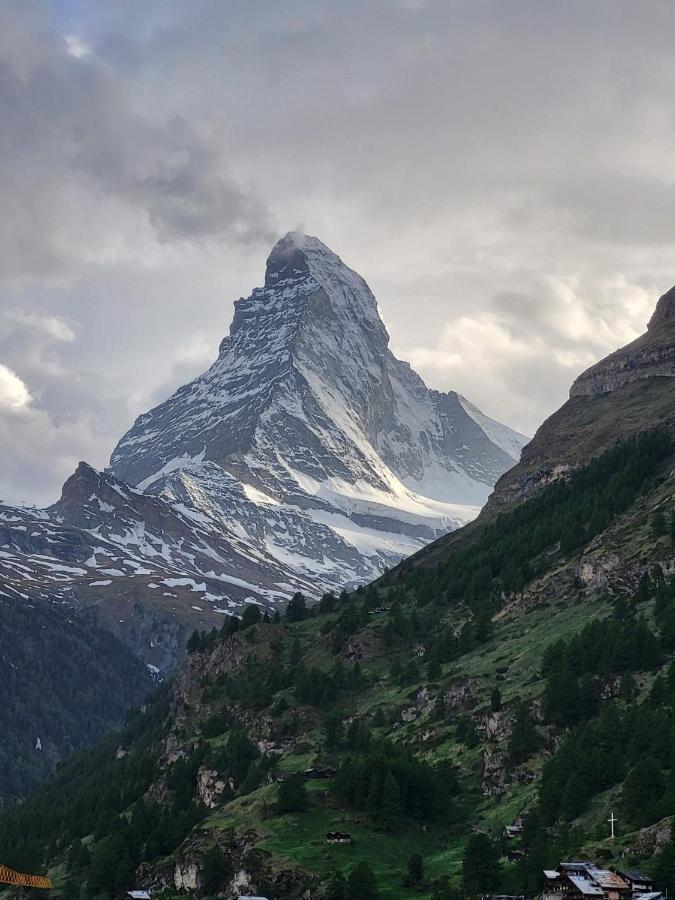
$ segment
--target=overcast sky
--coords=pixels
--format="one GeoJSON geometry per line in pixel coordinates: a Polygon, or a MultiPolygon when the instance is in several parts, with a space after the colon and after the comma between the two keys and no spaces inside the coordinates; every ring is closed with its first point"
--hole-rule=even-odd
{"type": "Polygon", "coordinates": [[[529,434],[561,403],[578,372],[643,330],[658,296],[675,282],[675,4],[669,2],[491,0],[0,0],[0,499],[51,503],[80,458],[102,468],[117,440],[139,414],[208,366],[230,324],[233,300],[262,283],[266,255],[277,236],[294,227],[318,236],[366,278],[375,293],[396,354],[410,361],[432,387],[458,390],[491,415],[529,434]]]}

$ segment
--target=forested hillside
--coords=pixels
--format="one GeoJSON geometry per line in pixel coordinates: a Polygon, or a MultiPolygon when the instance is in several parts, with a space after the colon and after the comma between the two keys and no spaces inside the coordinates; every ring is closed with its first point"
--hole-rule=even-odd
{"type": "Polygon", "coordinates": [[[129,711],[139,705],[154,685],[148,672],[117,639],[97,625],[93,617],[62,606],[37,605],[0,596],[0,679],[2,698],[0,706],[0,804],[14,797],[20,797],[43,780],[56,764],[78,748],[94,745],[111,727],[123,724],[129,711]]]}
{"type": "Polygon", "coordinates": [[[675,586],[672,576],[673,453],[669,436],[659,430],[622,442],[567,479],[543,488],[529,501],[468,531],[441,565],[407,563],[371,587],[337,597],[329,593],[311,610],[299,594],[276,621],[263,620],[256,606],[218,632],[194,634],[185,664],[144,715],[138,715],[128,730],[65,765],[45,787],[0,819],[0,842],[8,864],[25,869],[51,868],[67,897],[77,887],[83,897],[115,896],[135,881],[174,897],[189,889],[204,897],[235,889],[279,898],[310,894],[329,898],[474,896],[494,888],[514,893],[537,891],[543,866],[554,866],[566,853],[647,866],[663,887],[671,883],[673,849],[668,818],[674,808],[675,586]],[[588,575],[608,554],[622,562],[602,585],[588,575]],[[617,840],[609,841],[606,820],[612,810],[619,818],[617,840]],[[504,826],[522,820],[522,831],[509,843],[504,826]]]}

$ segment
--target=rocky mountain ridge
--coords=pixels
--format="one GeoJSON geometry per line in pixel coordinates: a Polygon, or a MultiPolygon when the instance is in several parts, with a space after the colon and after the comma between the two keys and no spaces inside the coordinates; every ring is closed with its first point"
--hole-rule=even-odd
{"type": "Polygon", "coordinates": [[[639,433],[645,428],[645,423],[675,432],[675,287],[660,297],[645,333],[623,348],[619,349],[585,371],[573,382],[568,401],[542,424],[525,448],[518,463],[498,480],[487,507],[488,513],[531,494],[535,490],[588,461],[612,443],[639,433]]]}
{"type": "Polygon", "coordinates": [[[611,354],[587,370],[575,380],[570,390],[570,398],[595,395],[612,391],[630,383],[647,378],[675,376],[675,287],[660,297],[645,333],[631,343],[611,354]]]}

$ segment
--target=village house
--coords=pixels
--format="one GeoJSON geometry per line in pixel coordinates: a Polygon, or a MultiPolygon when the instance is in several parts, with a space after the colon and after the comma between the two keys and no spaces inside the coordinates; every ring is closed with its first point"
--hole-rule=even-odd
{"type": "Polygon", "coordinates": [[[562,862],[556,870],[544,870],[545,882],[541,900],[664,900],[663,894],[654,890],[652,882],[647,878],[636,872],[626,873],[601,868],[588,861],[562,862]]]}
{"type": "Polygon", "coordinates": [[[132,890],[127,892],[124,896],[124,900],[151,900],[151,894],[146,890],[132,890]]]}
{"type": "Polygon", "coordinates": [[[353,844],[353,839],[350,834],[346,833],[338,832],[328,832],[326,835],[326,842],[333,844],[353,844]]]}
{"type": "Polygon", "coordinates": [[[480,900],[528,900],[524,895],[500,895],[495,894],[491,895],[483,895],[480,900]]]}
{"type": "Polygon", "coordinates": [[[639,872],[633,870],[623,869],[616,871],[630,886],[633,893],[644,895],[654,892],[654,885],[652,879],[639,872]]]}
{"type": "Polygon", "coordinates": [[[317,780],[331,780],[337,773],[335,768],[323,768],[311,767],[301,772],[302,779],[306,781],[317,780]]]}

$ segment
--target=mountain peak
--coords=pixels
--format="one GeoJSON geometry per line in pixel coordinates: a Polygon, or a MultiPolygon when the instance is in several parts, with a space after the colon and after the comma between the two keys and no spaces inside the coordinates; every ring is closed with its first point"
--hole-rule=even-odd
{"type": "Polygon", "coordinates": [[[671,320],[675,318],[675,285],[670,290],[663,294],[658,301],[656,307],[648,325],[648,331],[652,331],[659,328],[664,325],[670,324],[671,320]]]}
{"type": "Polygon", "coordinates": [[[336,265],[342,265],[341,259],[321,241],[317,238],[298,231],[288,231],[274,246],[268,257],[266,265],[265,287],[272,287],[285,280],[310,275],[310,258],[319,256],[324,259],[332,259],[336,265]]]}
{"type": "Polygon", "coordinates": [[[673,325],[675,318],[675,286],[660,297],[645,333],[629,344],[604,358],[580,375],[573,384],[570,391],[570,397],[592,396],[614,391],[630,383],[663,376],[671,378],[675,375],[675,336],[673,325]]]}

